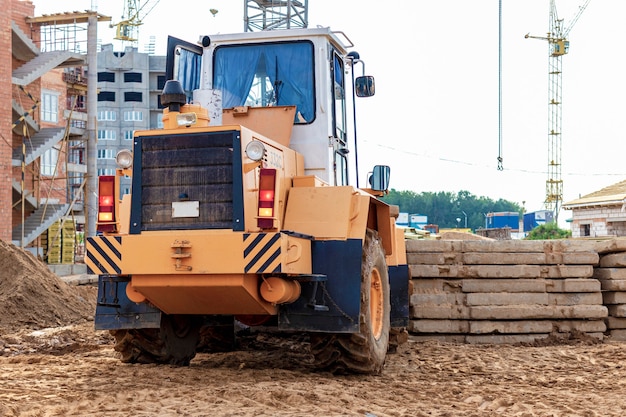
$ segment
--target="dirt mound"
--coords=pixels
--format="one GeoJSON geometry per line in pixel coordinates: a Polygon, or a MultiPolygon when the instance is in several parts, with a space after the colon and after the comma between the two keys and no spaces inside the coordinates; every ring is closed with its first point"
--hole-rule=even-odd
{"type": "Polygon", "coordinates": [[[71,286],[65,283],[42,262],[35,258],[32,254],[13,245],[0,240],[0,329],[11,330],[23,328],[38,329],[66,325],[85,321],[93,318],[97,293],[96,288],[71,286]]]}

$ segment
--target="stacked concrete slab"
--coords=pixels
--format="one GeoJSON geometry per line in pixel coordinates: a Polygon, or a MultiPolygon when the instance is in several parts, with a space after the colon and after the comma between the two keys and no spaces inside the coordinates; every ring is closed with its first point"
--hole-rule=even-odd
{"type": "MultiPolygon", "coordinates": [[[[530,342],[551,337],[567,337],[585,335],[601,340],[604,336],[608,311],[603,302],[600,281],[594,277],[594,268],[600,261],[594,242],[566,240],[551,241],[437,240],[407,240],[407,255],[412,277],[409,332],[418,339],[434,339],[472,343],[511,343],[530,342]]],[[[626,323],[626,304],[623,317],[626,323]]]]}
{"type": "Polygon", "coordinates": [[[594,277],[600,281],[603,294],[603,301],[608,309],[608,317],[606,318],[607,332],[611,339],[615,340],[626,341],[626,239],[615,239],[596,243],[596,250],[599,255],[599,266],[594,269],[594,277]]]}

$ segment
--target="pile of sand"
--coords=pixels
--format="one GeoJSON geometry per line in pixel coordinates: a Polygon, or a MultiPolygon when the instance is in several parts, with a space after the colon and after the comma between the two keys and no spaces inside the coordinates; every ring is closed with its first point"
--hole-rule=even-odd
{"type": "Polygon", "coordinates": [[[37,259],[29,252],[0,240],[0,329],[12,330],[28,328],[37,329],[73,324],[93,319],[95,308],[97,292],[96,287],[86,287],[70,286],[64,282],[43,263],[37,259]]]}

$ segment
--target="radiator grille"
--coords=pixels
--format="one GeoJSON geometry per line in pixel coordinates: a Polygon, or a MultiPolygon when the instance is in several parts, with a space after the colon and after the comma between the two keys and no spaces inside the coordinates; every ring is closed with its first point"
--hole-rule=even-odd
{"type": "Polygon", "coordinates": [[[212,229],[232,228],[234,212],[233,183],[233,157],[236,153],[234,148],[236,135],[231,131],[226,132],[211,132],[181,135],[149,136],[140,138],[137,145],[140,149],[140,164],[141,231],[155,230],[212,229]],[[199,201],[199,217],[172,218],[172,202],[185,201],[199,201]]]}

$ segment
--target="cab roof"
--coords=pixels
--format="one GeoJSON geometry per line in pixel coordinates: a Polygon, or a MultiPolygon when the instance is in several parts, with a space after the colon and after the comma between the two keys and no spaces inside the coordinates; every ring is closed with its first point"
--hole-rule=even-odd
{"type": "Polygon", "coordinates": [[[284,29],[267,31],[249,32],[226,34],[221,34],[209,35],[212,45],[216,46],[223,44],[260,42],[303,39],[310,39],[318,37],[324,37],[338,49],[343,54],[347,54],[347,49],[355,46],[345,33],[338,31],[334,31],[327,27],[318,27],[316,28],[310,28],[284,29]]]}

